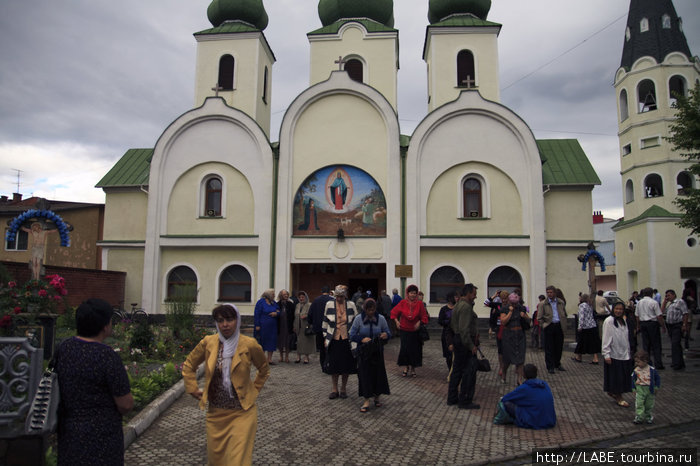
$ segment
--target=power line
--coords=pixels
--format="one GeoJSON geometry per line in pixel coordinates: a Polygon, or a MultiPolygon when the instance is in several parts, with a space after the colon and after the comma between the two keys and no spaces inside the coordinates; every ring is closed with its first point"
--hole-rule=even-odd
{"type": "Polygon", "coordinates": [[[604,31],[619,21],[627,16],[627,12],[601,29],[592,34],[579,43],[560,54],[546,63],[540,66],[534,70],[506,86],[500,90],[504,91],[508,89],[517,83],[525,79],[551,64],[560,58],[582,45],[590,39],[604,31]]]}

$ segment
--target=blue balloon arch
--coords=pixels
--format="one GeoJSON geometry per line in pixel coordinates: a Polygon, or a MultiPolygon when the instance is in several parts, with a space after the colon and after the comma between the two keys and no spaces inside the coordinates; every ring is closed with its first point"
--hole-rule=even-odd
{"type": "Polygon", "coordinates": [[[41,210],[31,209],[16,217],[9,223],[9,229],[6,234],[6,241],[14,241],[16,238],[16,234],[24,223],[33,219],[45,219],[54,223],[56,226],[60,235],[61,247],[70,247],[70,239],[69,234],[70,228],[63,220],[60,216],[49,210],[41,210]]]}

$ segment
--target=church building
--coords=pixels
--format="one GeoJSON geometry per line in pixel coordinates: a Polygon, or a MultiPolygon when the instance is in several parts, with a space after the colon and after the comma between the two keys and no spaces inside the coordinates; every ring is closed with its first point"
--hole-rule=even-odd
{"type": "MultiPolygon", "coordinates": [[[[268,18],[261,0],[213,0],[207,12],[212,28],[195,33],[197,51],[194,107],[169,124],[152,148],[129,149],[97,185],[106,192],[104,239],[101,243],[104,269],[127,271],[126,302],[138,302],[150,312],[160,313],[182,284],[197,288],[198,313],[208,313],[217,303],[233,302],[248,316],[264,289],[305,291],[314,298],[324,285],[344,284],[376,292],[415,284],[424,292],[430,313],[435,317],[448,292],[472,281],[479,289],[480,300],[500,289],[521,289],[527,305],[533,306],[548,284],[559,286],[572,303],[589,286],[577,258],[593,238],[591,191],[601,182],[576,139],[536,140],[527,123],[500,102],[498,38],[502,25],[487,19],[491,0],[430,0],[423,53],[428,77],[427,94],[415,97],[427,101],[427,114],[410,136],[400,133],[397,91],[399,32],[394,25],[393,0],[319,0],[319,28],[308,33],[310,85],[289,104],[277,135],[270,134],[271,94],[275,56],[264,34],[268,18]]],[[[485,316],[489,310],[479,305],[476,311],[485,316]]]]}

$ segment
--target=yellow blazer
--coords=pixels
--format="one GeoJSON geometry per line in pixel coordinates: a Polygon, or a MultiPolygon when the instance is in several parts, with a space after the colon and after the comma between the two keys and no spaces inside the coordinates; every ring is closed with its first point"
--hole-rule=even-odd
{"type": "MultiPolygon", "coordinates": [[[[269,366],[265,355],[261,347],[254,338],[240,335],[236,352],[232,358],[230,378],[243,409],[247,410],[254,405],[258,395],[269,375],[269,366]],[[257,369],[255,380],[251,380],[251,364],[255,365],[257,369]]],[[[183,366],[182,371],[186,393],[193,393],[198,390],[196,371],[200,364],[205,362],[205,385],[199,408],[206,409],[209,387],[216,365],[220,341],[217,334],[204,337],[188,356],[183,366]]]]}

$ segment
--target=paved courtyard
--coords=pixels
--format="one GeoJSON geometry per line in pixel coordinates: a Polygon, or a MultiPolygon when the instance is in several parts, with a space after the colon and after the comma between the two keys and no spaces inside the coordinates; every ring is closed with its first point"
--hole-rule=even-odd
{"type": "MultiPolygon", "coordinates": [[[[633,394],[624,395],[632,407],[620,408],[602,390],[603,367],[589,364],[590,357],[586,356],[582,365],[571,361],[572,351],[565,348],[563,364],[567,371],[551,375],[544,371],[544,352],[528,347],[526,362],[537,364],[541,376],[553,389],[558,423],[554,429],[536,431],[492,424],[496,403],[501,396],[515,387],[515,374],[510,369],[507,384],[502,384],[498,378],[495,340],[483,339],[482,349],[494,368],[490,373],[478,373],[475,402],[481,404],[481,410],[462,410],[446,405],[447,371],[438,336],[433,334],[424,349],[424,363],[416,378],[403,378],[395,363],[398,351],[398,338],[386,346],[385,358],[392,394],[384,399],[384,406],[363,414],[358,411],[362,401],[357,397],[357,377],[351,375],[348,387],[349,399],[328,400],[330,377],[321,372],[317,357],[313,356],[310,365],[289,363],[275,365],[258,401],[259,421],[253,460],[257,465],[328,465],[333,464],[364,465],[434,464],[455,465],[478,464],[530,464],[531,449],[570,446],[596,448],[649,447],[697,447],[700,443],[700,331],[686,356],[687,370],[678,372],[670,370],[661,371],[662,387],[656,398],[655,423],[651,425],[633,425],[633,394]]],[[[193,398],[185,394],[161,415],[126,451],[126,465],[206,465],[204,414],[193,398]]],[[[663,334],[666,367],[670,367],[669,339],[663,334]]]]}

